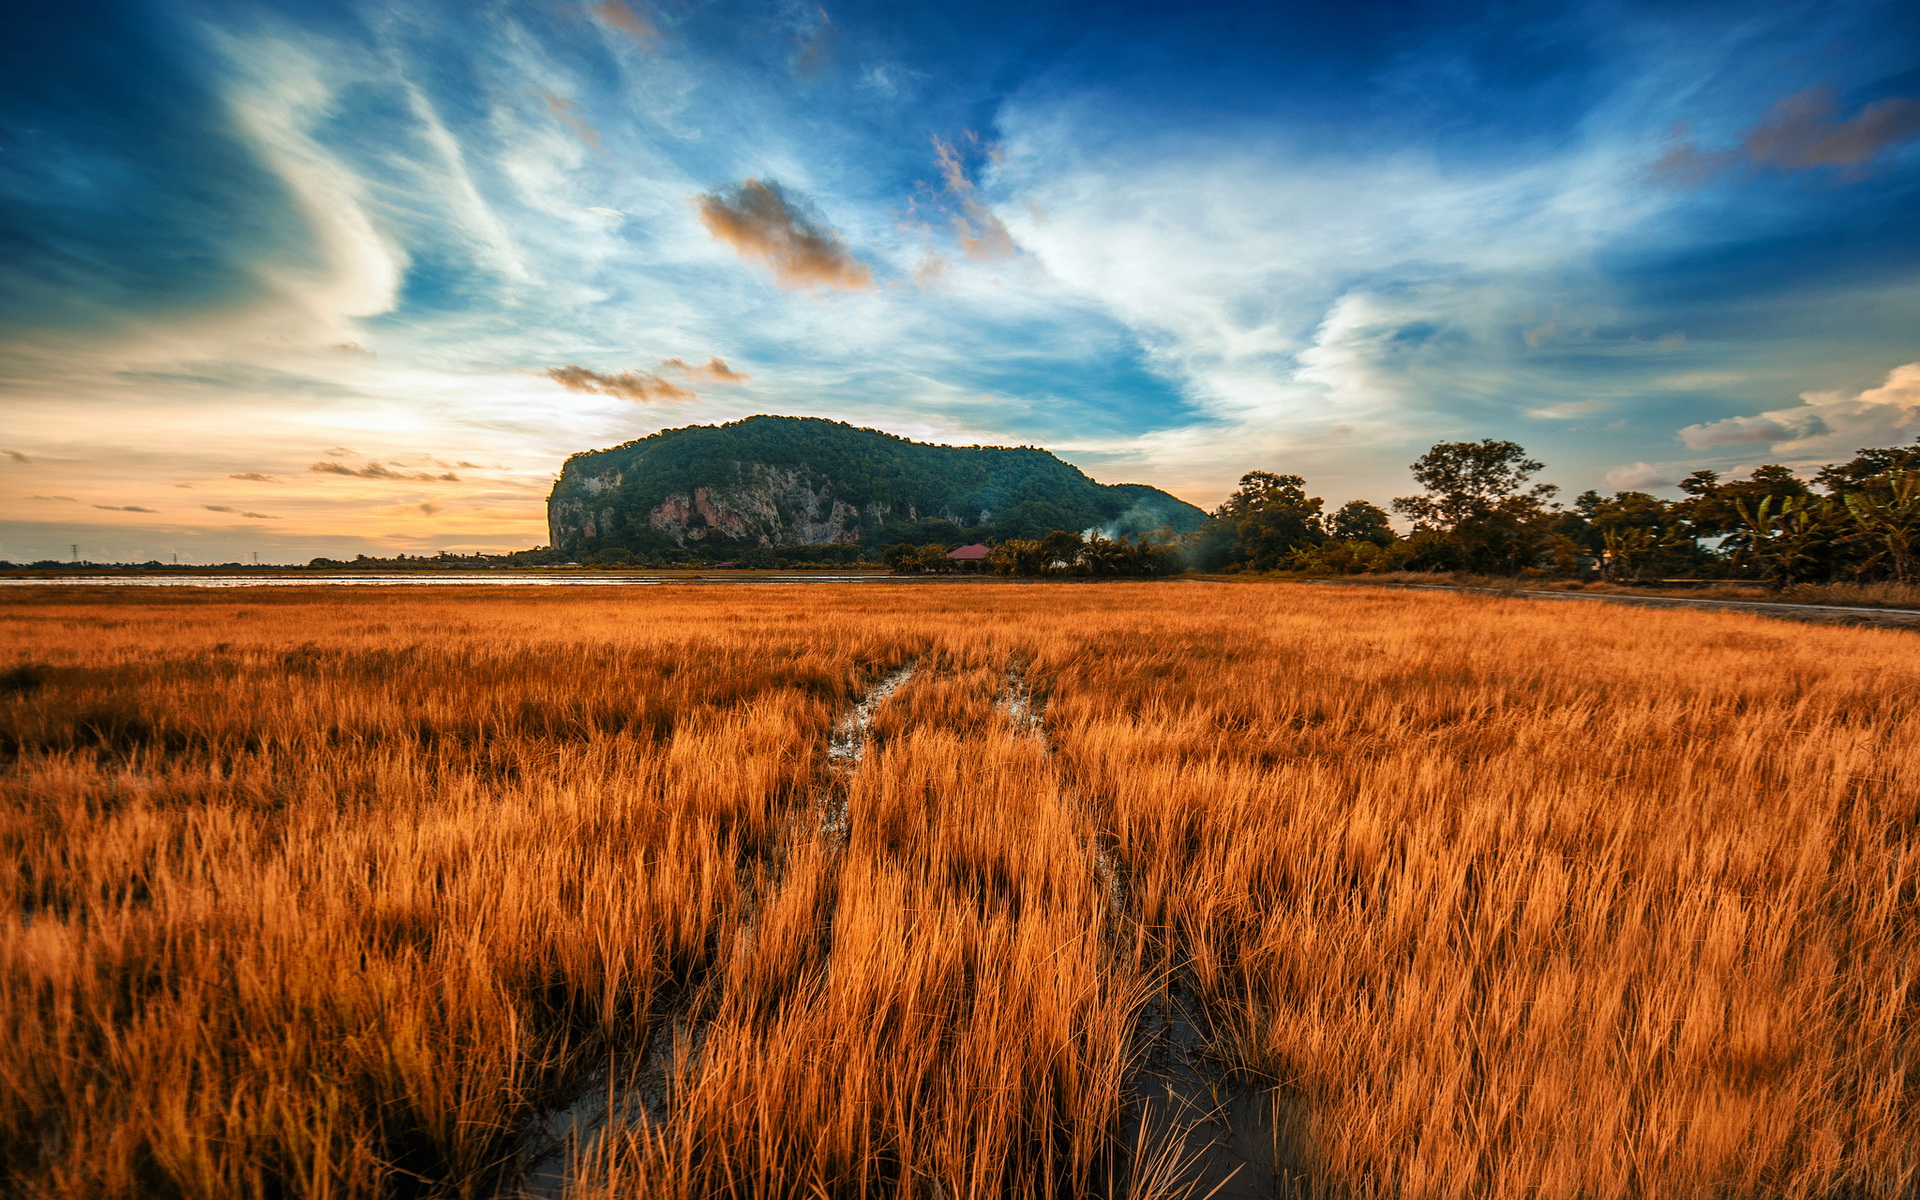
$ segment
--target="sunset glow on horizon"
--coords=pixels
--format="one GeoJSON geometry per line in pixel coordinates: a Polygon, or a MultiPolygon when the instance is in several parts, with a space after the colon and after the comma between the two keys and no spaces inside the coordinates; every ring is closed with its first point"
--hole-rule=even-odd
{"type": "Polygon", "coordinates": [[[1405,494],[1408,462],[1437,439],[1497,437],[1521,442],[1565,490],[1663,490],[1694,470],[1817,465],[1920,434],[1920,8],[1886,3],[1265,6],[853,5],[295,0],[189,3],[101,0],[11,13],[1,85],[0,558],[207,561],[523,548],[546,540],[545,497],[565,457],[669,428],[767,413],[826,417],[930,442],[1044,445],[1102,482],[1145,482],[1211,508],[1251,469],[1298,473],[1331,504],[1405,494]]]}

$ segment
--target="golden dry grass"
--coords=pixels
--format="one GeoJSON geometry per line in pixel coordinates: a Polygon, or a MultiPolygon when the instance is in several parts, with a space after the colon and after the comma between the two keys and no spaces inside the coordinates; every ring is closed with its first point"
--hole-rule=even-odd
{"type": "Polygon", "coordinates": [[[607,1135],[574,1148],[572,1193],[584,1197],[965,1197],[1150,1193],[1124,1153],[1141,1006],[1170,986],[1203,1007],[1221,1069],[1261,1089],[1278,1163],[1316,1195],[1395,1197],[1910,1197],[1920,1193],[1920,659],[1911,633],[1774,624],[1738,613],[1574,608],[1483,596],[1250,584],[495,591],[42,594],[0,608],[0,661],[47,664],[0,696],[0,879],[19,915],[0,929],[0,1191],[29,1197],[498,1195],[517,1186],[541,1118],[588,1088],[628,1096],[607,1135]],[[873,683],[911,664],[856,766],[828,754],[834,728],[873,683]],[[1008,700],[1030,690],[1043,721],[1009,720],[1008,700]]]}

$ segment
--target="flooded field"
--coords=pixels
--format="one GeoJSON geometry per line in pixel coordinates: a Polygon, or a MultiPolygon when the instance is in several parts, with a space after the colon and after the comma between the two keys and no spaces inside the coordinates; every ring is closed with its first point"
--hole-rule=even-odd
{"type": "Polygon", "coordinates": [[[29,1197],[498,1197],[977,1200],[993,1197],[1910,1197],[1920,1173],[1920,658],[1910,632],[1788,625],[1737,612],[1567,606],[1475,594],[1223,583],[915,586],[863,575],[859,587],[729,588],[623,574],[644,587],[425,588],[23,587],[0,598],[0,875],[17,916],[0,927],[0,1190],[29,1197]]]}

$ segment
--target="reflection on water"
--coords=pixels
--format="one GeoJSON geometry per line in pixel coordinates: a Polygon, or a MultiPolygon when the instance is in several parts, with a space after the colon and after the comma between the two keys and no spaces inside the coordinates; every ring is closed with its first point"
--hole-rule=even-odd
{"type": "Polygon", "coordinates": [[[103,586],[148,587],[184,586],[213,588],[330,586],[410,586],[433,585],[484,586],[642,586],[666,584],[785,584],[866,582],[890,578],[881,574],[765,573],[655,575],[636,573],[581,575],[415,574],[411,573],[330,575],[192,575],[126,576],[0,577],[0,586],[103,586]]]}

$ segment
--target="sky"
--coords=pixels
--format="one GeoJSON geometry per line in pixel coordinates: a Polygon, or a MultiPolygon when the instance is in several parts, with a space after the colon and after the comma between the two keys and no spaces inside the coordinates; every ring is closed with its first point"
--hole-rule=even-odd
{"type": "Polygon", "coordinates": [[[197,562],[528,548],[545,541],[544,498],[566,456],[680,426],[772,413],[828,417],[928,441],[1045,446],[1104,482],[1147,482],[1211,508],[1251,469],[1296,473],[1332,505],[1409,493],[1408,464],[1435,441],[1497,437],[1521,442],[1565,490],[1671,490],[1691,470],[1818,464],[1920,436],[1920,6],[1902,0],[1489,4],[698,3],[694,0],[62,0],[0,15],[0,557],[197,562]]]}

